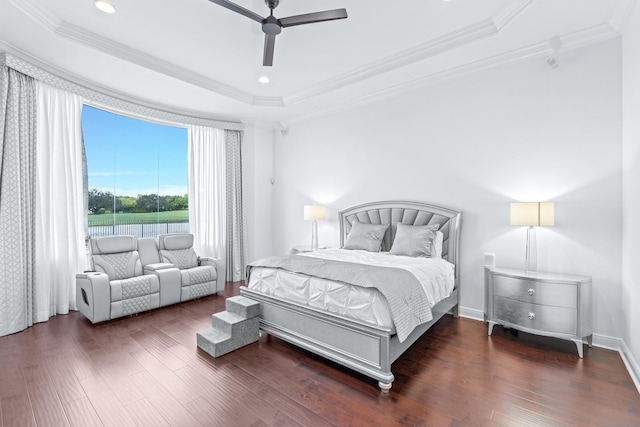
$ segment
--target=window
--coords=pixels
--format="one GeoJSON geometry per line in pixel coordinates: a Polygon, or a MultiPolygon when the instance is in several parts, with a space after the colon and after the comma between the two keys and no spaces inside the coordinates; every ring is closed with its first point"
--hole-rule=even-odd
{"type": "Polygon", "coordinates": [[[88,181],[88,231],[90,237],[110,235],[134,235],[138,237],[152,237],[162,233],[189,232],[187,184],[187,129],[157,124],[115,114],[85,105],[83,109],[82,124],[87,163],[88,181]]]}

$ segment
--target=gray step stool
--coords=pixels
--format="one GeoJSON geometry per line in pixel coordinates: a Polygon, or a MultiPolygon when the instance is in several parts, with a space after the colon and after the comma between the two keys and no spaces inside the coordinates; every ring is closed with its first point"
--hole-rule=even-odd
{"type": "Polygon", "coordinates": [[[256,301],[242,296],[237,296],[226,299],[226,311],[213,314],[212,319],[212,327],[197,333],[197,346],[214,357],[221,356],[248,344],[258,341],[259,335],[260,303],[256,301]]]}

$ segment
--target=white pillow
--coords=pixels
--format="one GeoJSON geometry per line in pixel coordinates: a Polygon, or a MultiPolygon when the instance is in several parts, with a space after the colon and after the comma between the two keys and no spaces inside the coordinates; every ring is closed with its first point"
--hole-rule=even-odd
{"type": "Polygon", "coordinates": [[[436,237],[433,241],[433,246],[432,257],[435,258],[442,258],[443,237],[444,237],[443,233],[441,231],[437,231],[436,233],[436,237]]]}

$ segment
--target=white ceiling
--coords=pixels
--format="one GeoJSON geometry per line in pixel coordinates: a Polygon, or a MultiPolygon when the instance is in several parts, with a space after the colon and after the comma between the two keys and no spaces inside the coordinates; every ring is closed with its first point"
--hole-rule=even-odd
{"type": "MultiPolygon", "coordinates": [[[[348,13],[347,19],[286,28],[276,37],[274,67],[262,67],[263,34],[258,23],[206,0],[111,0],[118,12],[112,16],[98,11],[91,0],[5,0],[0,3],[0,48],[64,77],[83,82],[111,94],[124,95],[146,105],[213,118],[240,120],[245,122],[289,124],[491,67],[538,55],[543,63],[551,56],[562,57],[563,51],[617,36],[632,0],[405,0],[401,2],[366,0],[281,1],[273,15],[281,17],[344,7],[348,13]],[[272,82],[266,86],[257,81],[260,75],[267,75],[272,82]],[[559,41],[560,49],[556,53],[550,40],[559,41]]],[[[237,4],[266,17],[268,10],[263,0],[235,0],[237,4]]]]}

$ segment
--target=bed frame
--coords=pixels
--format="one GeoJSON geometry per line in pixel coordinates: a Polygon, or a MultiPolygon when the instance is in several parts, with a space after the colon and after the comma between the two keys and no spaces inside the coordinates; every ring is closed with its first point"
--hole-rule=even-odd
{"type": "Polygon", "coordinates": [[[339,211],[342,247],[355,219],[362,223],[381,224],[390,224],[382,243],[382,251],[389,251],[393,242],[398,222],[414,225],[439,224],[444,236],[442,257],[455,264],[455,288],[450,296],[433,307],[433,320],[420,325],[400,344],[393,329],[375,326],[310,307],[282,300],[256,292],[246,287],[239,288],[241,295],[259,301],[261,305],[260,327],[263,332],[282,339],[377,380],[382,393],[388,393],[394,380],[390,365],[422,335],[445,314],[450,312],[454,317],[458,317],[459,290],[459,248],[461,213],[444,207],[413,201],[385,201],[362,204],[339,211]]]}

